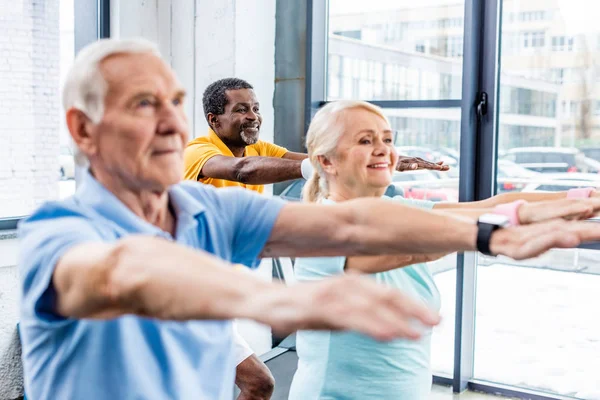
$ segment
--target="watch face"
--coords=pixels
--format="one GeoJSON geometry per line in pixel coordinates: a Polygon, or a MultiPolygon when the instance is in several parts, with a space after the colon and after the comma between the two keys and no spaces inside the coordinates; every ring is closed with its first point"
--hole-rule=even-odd
{"type": "Polygon", "coordinates": [[[484,214],[479,217],[479,222],[490,224],[502,227],[505,227],[509,225],[509,218],[503,215],[495,214],[490,214],[484,214]]]}

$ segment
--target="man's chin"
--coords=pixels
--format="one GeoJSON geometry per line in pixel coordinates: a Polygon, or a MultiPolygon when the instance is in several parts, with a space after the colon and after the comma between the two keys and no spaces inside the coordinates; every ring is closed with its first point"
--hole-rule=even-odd
{"type": "Polygon", "coordinates": [[[247,145],[252,145],[258,142],[258,134],[259,133],[250,135],[245,133],[243,130],[241,133],[241,138],[243,142],[247,145]]]}

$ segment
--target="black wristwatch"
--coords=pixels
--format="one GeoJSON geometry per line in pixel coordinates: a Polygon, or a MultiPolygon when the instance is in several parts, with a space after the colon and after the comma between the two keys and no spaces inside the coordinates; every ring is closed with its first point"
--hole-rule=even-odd
{"type": "Polygon", "coordinates": [[[498,229],[509,226],[509,220],[507,216],[496,214],[484,214],[479,217],[477,225],[478,225],[477,240],[476,245],[479,252],[485,255],[494,256],[490,249],[490,242],[492,233],[498,229]]]}

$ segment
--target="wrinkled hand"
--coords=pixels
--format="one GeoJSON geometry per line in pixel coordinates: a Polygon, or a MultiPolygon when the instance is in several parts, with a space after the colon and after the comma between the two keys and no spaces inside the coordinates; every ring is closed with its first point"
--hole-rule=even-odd
{"type": "Polygon", "coordinates": [[[412,322],[417,320],[428,326],[439,324],[439,315],[422,304],[411,299],[396,289],[379,284],[367,277],[361,277],[357,274],[349,273],[341,276],[326,279],[318,282],[297,284],[289,287],[281,287],[274,292],[257,294],[252,298],[253,306],[259,315],[256,319],[269,325],[279,334],[285,334],[299,329],[324,330],[353,330],[383,341],[401,338],[418,339],[421,335],[412,322]],[[273,307],[264,306],[275,303],[273,307]]]}
{"type": "Polygon", "coordinates": [[[521,205],[518,211],[521,224],[528,224],[556,218],[561,218],[569,220],[577,220],[586,219],[592,217],[596,212],[600,211],[600,196],[599,198],[577,199],[566,199],[528,203],[521,205]]]}
{"type": "Polygon", "coordinates": [[[558,219],[496,230],[492,235],[490,242],[490,249],[493,254],[501,254],[512,258],[516,260],[520,260],[538,256],[553,248],[573,248],[584,242],[600,240],[600,225],[595,223],[580,221],[567,221],[563,219],[558,219]]]}
{"type": "Polygon", "coordinates": [[[434,170],[445,171],[449,170],[449,166],[443,164],[443,161],[435,163],[424,160],[418,157],[400,156],[399,157],[396,167],[396,170],[401,172],[406,171],[422,169],[434,170]]]}

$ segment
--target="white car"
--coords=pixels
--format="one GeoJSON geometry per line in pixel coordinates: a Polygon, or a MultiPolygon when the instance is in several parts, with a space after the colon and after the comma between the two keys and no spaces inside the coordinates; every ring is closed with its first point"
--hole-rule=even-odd
{"type": "Polygon", "coordinates": [[[592,173],[581,173],[573,172],[571,173],[563,173],[545,174],[541,175],[540,180],[547,181],[549,180],[554,181],[558,180],[561,181],[569,180],[570,181],[581,181],[600,182],[600,174],[592,173]]]}
{"type": "Polygon", "coordinates": [[[543,180],[543,181],[531,183],[526,186],[523,190],[523,192],[549,192],[566,191],[575,188],[596,187],[596,188],[600,187],[600,180],[596,181],[584,180],[543,180]]]}

